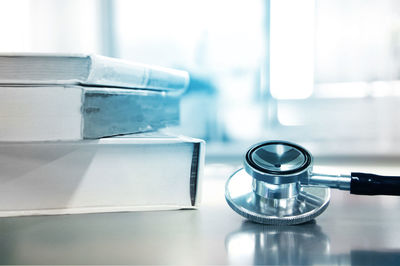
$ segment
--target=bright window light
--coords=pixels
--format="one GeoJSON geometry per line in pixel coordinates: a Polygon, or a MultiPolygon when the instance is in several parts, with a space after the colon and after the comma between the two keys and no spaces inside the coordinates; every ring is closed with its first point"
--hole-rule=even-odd
{"type": "Polygon", "coordinates": [[[4,52],[29,51],[31,47],[30,42],[30,31],[31,33],[30,17],[31,1],[27,0],[17,1],[8,0],[4,0],[0,2],[0,30],[1,34],[0,51],[4,52]]]}
{"type": "Polygon", "coordinates": [[[315,0],[305,0],[301,1],[295,0],[272,0],[270,6],[270,87],[272,96],[279,99],[303,99],[308,97],[313,93],[314,77],[314,56],[315,0]]]}

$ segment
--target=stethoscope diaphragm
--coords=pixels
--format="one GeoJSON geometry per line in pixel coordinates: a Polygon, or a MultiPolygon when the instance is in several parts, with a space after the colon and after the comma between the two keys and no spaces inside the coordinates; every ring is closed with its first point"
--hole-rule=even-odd
{"type": "Polygon", "coordinates": [[[349,175],[337,175],[317,174],[312,172],[313,158],[307,150],[296,144],[284,141],[267,141],[251,146],[244,156],[244,167],[233,173],[226,182],[225,191],[225,197],[228,204],[234,211],[246,218],[258,223],[278,225],[290,225],[308,222],[322,213],[328,206],[330,199],[330,188],[349,190],[352,194],[373,195],[400,195],[400,177],[384,176],[362,173],[353,173],[349,175]]]}
{"type": "Polygon", "coordinates": [[[283,198],[271,198],[262,196],[254,190],[253,180],[251,176],[247,174],[243,168],[234,173],[227,181],[225,191],[225,197],[230,207],[239,214],[248,219],[258,223],[278,225],[288,225],[304,223],[313,219],[323,212],[328,206],[330,199],[330,188],[309,186],[307,187],[301,187],[299,193],[291,197],[283,198]]]}

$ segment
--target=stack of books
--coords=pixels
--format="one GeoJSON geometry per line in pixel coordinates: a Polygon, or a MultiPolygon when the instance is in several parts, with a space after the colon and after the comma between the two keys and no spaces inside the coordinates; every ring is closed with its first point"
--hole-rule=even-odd
{"type": "Polygon", "coordinates": [[[185,137],[170,136],[159,133],[159,129],[179,124],[180,96],[188,85],[189,79],[187,72],[135,63],[94,55],[7,54],[0,57],[0,216],[9,216],[150,210],[182,209],[196,207],[199,201],[200,183],[204,162],[204,141],[185,137]]]}

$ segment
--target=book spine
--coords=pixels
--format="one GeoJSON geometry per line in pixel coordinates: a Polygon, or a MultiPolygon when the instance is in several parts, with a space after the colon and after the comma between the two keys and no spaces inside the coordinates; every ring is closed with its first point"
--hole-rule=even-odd
{"type": "Polygon", "coordinates": [[[96,55],[90,55],[90,70],[87,79],[81,83],[87,85],[109,86],[116,87],[139,89],[147,89],[173,91],[181,93],[188,87],[189,81],[189,76],[187,72],[178,70],[130,62],[118,59],[109,58],[96,55]]]}
{"type": "Polygon", "coordinates": [[[84,98],[82,107],[83,127],[83,139],[94,139],[109,136],[142,132],[154,131],[169,126],[174,126],[179,124],[180,113],[179,106],[180,98],[173,94],[142,90],[118,90],[112,89],[106,90],[86,89],[84,92],[84,98]]]}
{"type": "Polygon", "coordinates": [[[191,169],[190,188],[191,204],[196,207],[200,205],[202,192],[201,190],[202,186],[202,178],[198,178],[203,176],[204,167],[205,161],[205,142],[198,140],[192,139],[191,141],[194,141],[193,155],[192,160],[191,169]]]}

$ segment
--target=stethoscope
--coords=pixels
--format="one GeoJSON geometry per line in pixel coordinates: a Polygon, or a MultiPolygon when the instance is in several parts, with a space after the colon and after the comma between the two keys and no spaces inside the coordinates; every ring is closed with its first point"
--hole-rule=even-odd
{"type": "Polygon", "coordinates": [[[322,213],[328,206],[330,199],[330,188],[349,190],[351,194],[368,195],[400,195],[400,177],[392,176],[382,176],[366,173],[353,172],[349,175],[340,175],[318,174],[312,172],[313,162],[313,157],[307,150],[296,144],[285,141],[267,141],[253,145],[246,153],[244,157],[244,167],[238,170],[230,176],[226,183],[225,190],[225,197],[228,204],[233,210],[244,217],[257,223],[281,225],[288,225],[304,223],[313,219],[322,213]]]}

